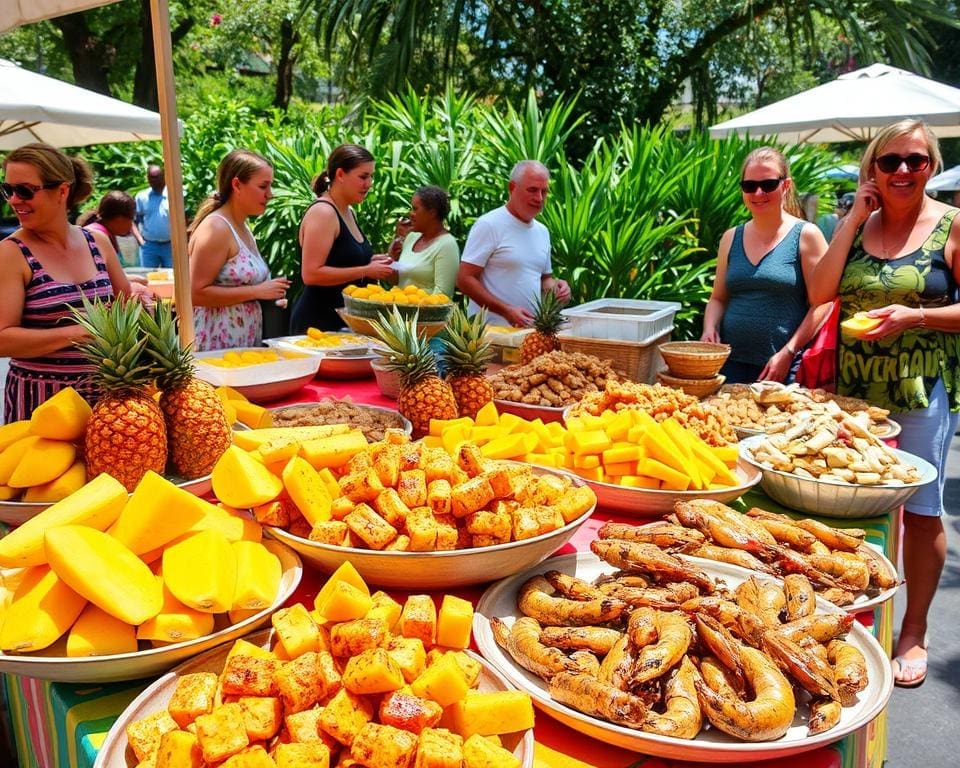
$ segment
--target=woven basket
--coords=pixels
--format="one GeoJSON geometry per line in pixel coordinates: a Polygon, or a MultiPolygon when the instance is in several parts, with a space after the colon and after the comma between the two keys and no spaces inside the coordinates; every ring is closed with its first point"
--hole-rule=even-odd
{"type": "Polygon", "coordinates": [[[704,379],[689,379],[676,377],[662,371],[657,374],[658,383],[681,390],[687,394],[702,398],[709,396],[718,391],[725,381],[725,376],[719,375],[704,379]]]}
{"type": "Polygon", "coordinates": [[[612,368],[624,377],[639,383],[653,383],[659,362],[656,344],[669,338],[672,329],[645,343],[572,336],[560,334],[559,339],[562,351],[584,353],[606,360],[610,360],[612,368]]]}
{"type": "Polygon", "coordinates": [[[696,341],[677,341],[661,344],[658,349],[671,373],[674,377],[690,379],[708,379],[717,375],[730,353],[730,345],[696,341]]]}

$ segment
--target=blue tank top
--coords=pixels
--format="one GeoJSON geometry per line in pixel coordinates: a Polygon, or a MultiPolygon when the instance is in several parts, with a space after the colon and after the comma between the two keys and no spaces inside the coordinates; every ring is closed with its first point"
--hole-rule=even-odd
{"type": "Polygon", "coordinates": [[[728,257],[726,288],[728,299],[721,325],[721,339],[732,346],[730,360],[761,366],[787,343],[799,325],[809,308],[800,255],[800,235],[805,222],[796,223],[782,240],[754,266],[747,257],[743,245],[743,225],[737,227],[728,257]]]}

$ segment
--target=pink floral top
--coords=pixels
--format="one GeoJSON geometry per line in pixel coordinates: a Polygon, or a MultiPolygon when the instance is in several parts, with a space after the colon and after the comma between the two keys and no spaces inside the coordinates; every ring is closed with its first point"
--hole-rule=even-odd
{"type": "MultiPolygon", "coordinates": [[[[194,308],[195,339],[194,350],[199,351],[259,346],[262,340],[262,311],[259,302],[255,300],[223,306],[194,308]]],[[[226,218],[219,214],[212,213],[228,224],[238,245],[238,254],[225,262],[213,284],[221,286],[235,286],[260,284],[270,278],[269,269],[258,250],[251,250],[226,218]]]]}

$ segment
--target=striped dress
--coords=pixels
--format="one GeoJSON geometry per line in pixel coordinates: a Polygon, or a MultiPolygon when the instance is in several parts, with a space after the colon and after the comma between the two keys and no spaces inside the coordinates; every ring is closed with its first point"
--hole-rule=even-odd
{"type": "MultiPolygon", "coordinates": [[[[99,393],[88,379],[92,369],[84,360],[80,352],[71,346],[41,357],[11,359],[6,381],[4,419],[6,423],[16,420],[27,419],[38,405],[62,389],[72,385],[93,405],[99,393]]],[[[26,288],[20,327],[38,329],[52,328],[74,320],[69,307],[82,308],[82,295],[91,301],[96,297],[110,301],[113,297],[113,289],[104,260],[96,245],[92,234],[82,229],[98,272],[93,279],[78,284],[57,282],[47,272],[25,244],[17,238],[11,238],[19,247],[31,270],[31,279],[26,288]]]]}

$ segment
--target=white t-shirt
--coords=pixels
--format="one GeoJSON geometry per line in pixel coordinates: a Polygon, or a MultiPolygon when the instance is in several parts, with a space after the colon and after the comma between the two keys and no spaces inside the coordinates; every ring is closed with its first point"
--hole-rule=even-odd
{"type": "MultiPolygon", "coordinates": [[[[537,220],[526,223],[517,218],[503,206],[480,216],[471,228],[460,261],[482,267],[481,282],[488,292],[504,303],[533,310],[537,299],[541,292],[541,277],[552,274],[550,237],[547,228],[537,220]]],[[[508,321],[498,314],[489,311],[488,322],[495,325],[510,325],[508,321]]],[[[480,309],[479,305],[471,299],[467,311],[472,315],[480,309]]]]}

